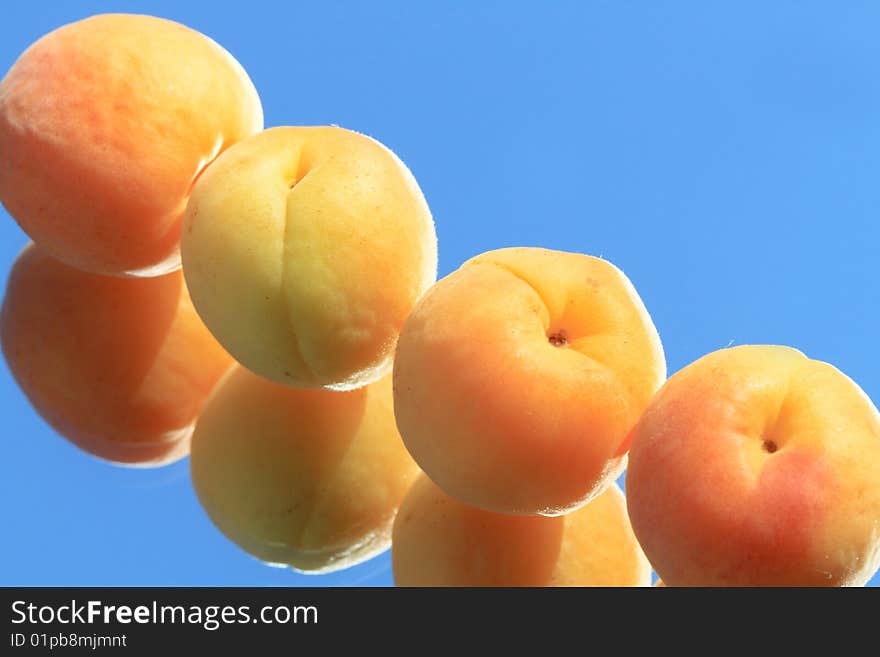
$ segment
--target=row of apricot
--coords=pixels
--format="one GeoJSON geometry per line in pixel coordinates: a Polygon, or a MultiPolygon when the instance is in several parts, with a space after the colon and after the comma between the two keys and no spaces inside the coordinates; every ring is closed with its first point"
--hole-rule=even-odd
{"type": "Polygon", "coordinates": [[[261,560],[319,573],[359,563],[393,544],[394,573],[398,584],[639,585],[649,583],[649,561],[668,585],[864,584],[880,566],[880,415],[860,388],[836,369],[785,347],[741,347],[710,354],[668,379],[660,338],[636,290],[622,272],[602,258],[531,248],[504,249],[479,255],[436,284],[437,247],[432,214],[412,174],[390,150],[368,137],[336,127],[286,127],[263,130],[260,98],[240,65],[211,39],[176,23],[144,16],[104,15],[64,26],[29,47],[0,84],[0,200],[34,241],[14,265],[0,319],[0,335],[9,367],[38,412],[61,434],[100,458],[129,464],[162,465],[191,451],[192,483],[209,516],[227,536],[261,560]],[[626,505],[613,483],[630,459],[626,505]]]}

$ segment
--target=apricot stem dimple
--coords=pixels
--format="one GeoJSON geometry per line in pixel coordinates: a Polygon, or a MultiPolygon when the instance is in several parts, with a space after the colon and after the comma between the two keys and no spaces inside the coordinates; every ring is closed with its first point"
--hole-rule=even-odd
{"type": "Polygon", "coordinates": [[[774,441],[769,439],[764,439],[762,446],[765,452],[772,454],[777,451],[778,447],[774,441]]]}
{"type": "Polygon", "coordinates": [[[288,184],[289,190],[293,190],[313,168],[312,162],[306,158],[304,154],[300,151],[296,164],[296,169],[293,174],[292,178],[288,184]]]}
{"type": "Polygon", "coordinates": [[[562,330],[559,330],[554,333],[548,334],[548,340],[553,346],[558,347],[563,347],[567,345],[568,341],[566,333],[562,330]]]}

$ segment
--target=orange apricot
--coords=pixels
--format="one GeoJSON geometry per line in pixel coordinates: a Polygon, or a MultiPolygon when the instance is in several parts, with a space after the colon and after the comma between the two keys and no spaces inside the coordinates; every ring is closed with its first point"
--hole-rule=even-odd
{"type": "Polygon", "coordinates": [[[254,557],[271,564],[286,565],[298,571],[313,573],[331,572],[358,564],[389,548],[393,516],[419,470],[406,451],[394,425],[390,376],[353,391],[342,392],[288,387],[264,379],[239,366],[221,383],[199,420],[192,441],[191,470],[194,489],[207,514],[224,535],[254,557]]]}
{"type": "Polygon", "coordinates": [[[863,586],[880,567],[880,414],[858,385],[831,365],[808,358],[795,349],[778,346],[739,346],[710,353],[678,372],[661,389],[634,430],[626,482],[630,516],[636,535],[660,578],[670,586],[863,586]]]}
{"type": "Polygon", "coordinates": [[[212,332],[239,362],[261,376],[296,387],[322,387],[339,390],[357,388],[388,374],[399,329],[418,298],[436,279],[437,247],[432,216],[417,183],[403,163],[383,145],[363,135],[336,127],[282,127],[269,129],[238,144],[222,155],[196,184],[186,216],[182,252],[185,274],[197,309],[212,332]]]}
{"type": "Polygon", "coordinates": [[[420,467],[447,493],[472,506],[499,512],[554,515],[579,507],[597,494],[622,471],[626,461],[627,435],[665,376],[665,362],[660,340],[644,305],[626,276],[609,262],[589,256],[534,248],[512,248],[489,252],[472,259],[431,288],[415,308],[401,331],[394,368],[395,413],[403,440],[420,467]]]}
{"type": "Polygon", "coordinates": [[[182,217],[193,182],[205,167],[229,145],[262,129],[262,107],[251,81],[236,60],[210,38],[173,21],[143,15],[105,14],[70,23],[40,38],[21,55],[0,84],[0,200],[22,229],[51,255],[77,268],[104,274],[158,275],[179,268],[179,242],[182,217]]]}
{"type": "Polygon", "coordinates": [[[0,316],[0,342],[10,370],[34,408],[59,434],[93,455],[112,462],[134,465],[162,465],[186,455],[195,420],[215,384],[233,361],[208,332],[194,310],[179,271],[152,278],[118,278],[82,272],[57,261],[32,244],[21,253],[12,268],[0,316]]]}
{"type": "Polygon", "coordinates": [[[614,483],[582,508],[560,517],[509,515],[480,510],[456,501],[423,475],[415,483],[402,504],[395,522],[392,540],[392,561],[395,584],[404,586],[650,586],[651,569],[635,538],[629,523],[624,496],[614,483]]]}

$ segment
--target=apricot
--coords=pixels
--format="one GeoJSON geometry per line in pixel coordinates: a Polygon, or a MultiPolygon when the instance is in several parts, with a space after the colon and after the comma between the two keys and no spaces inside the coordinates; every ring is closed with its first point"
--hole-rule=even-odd
{"type": "Polygon", "coordinates": [[[392,544],[392,561],[395,584],[403,586],[651,586],[651,569],[630,528],[624,496],[614,483],[583,507],[563,517],[521,516],[483,511],[456,501],[423,475],[415,483],[402,504],[394,525],[392,544]]]}
{"type": "Polygon", "coordinates": [[[419,296],[436,278],[437,261],[436,238],[430,211],[414,178],[400,160],[385,147],[368,137],[336,127],[276,127],[243,141],[222,155],[196,184],[186,215],[182,251],[185,273],[197,310],[223,345],[248,369],[281,384],[342,390],[362,386],[389,373],[398,331],[419,296]]]}
{"type": "Polygon", "coordinates": [[[233,362],[205,328],[189,299],[180,271],[153,278],[117,278],[82,272],[57,261],[32,244],[19,255],[12,269],[0,316],[0,342],[10,370],[34,408],[59,434],[93,455],[112,462],[135,465],[162,465],[186,455],[195,420],[215,384],[233,362]]]}
{"type": "Polygon", "coordinates": [[[353,391],[341,392],[287,387],[261,378],[243,368],[235,368],[218,388],[198,422],[192,441],[191,472],[196,494],[211,520],[228,538],[256,558],[271,564],[287,565],[298,571],[316,573],[336,571],[364,561],[389,548],[393,518],[408,488],[419,472],[395,430],[390,376],[353,391]]]}
{"type": "Polygon", "coordinates": [[[105,14],[70,23],[40,38],[23,53],[0,84],[0,200],[22,229],[51,255],[79,269],[108,274],[158,275],[180,268],[179,245],[182,215],[193,183],[205,167],[229,145],[262,129],[262,107],[251,81],[235,59],[211,39],[176,22],[144,15],[105,14]]]}
{"type": "Polygon", "coordinates": [[[428,476],[449,494],[470,505],[496,512],[555,515],[581,506],[598,493],[621,472],[626,463],[627,435],[665,376],[665,362],[659,336],[639,296],[625,275],[609,262],[589,256],[534,248],[512,248],[489,252],[472,259],[431,288],[414,309],[401,332],[394,369],[395,410],[399,429],[409,451],[428,476]]]}
{"type": "Polygon", "coordinates": [[[676,373],[662,388],[634,429],[626,485],[630,515],[635,533],[660,578],[669,586],[855,586],[866,584],[880,564],[880,414],[856,383],[831,365],[810,359],[793,348],[778,346],[741,346],[710,353],[676,373]]]}

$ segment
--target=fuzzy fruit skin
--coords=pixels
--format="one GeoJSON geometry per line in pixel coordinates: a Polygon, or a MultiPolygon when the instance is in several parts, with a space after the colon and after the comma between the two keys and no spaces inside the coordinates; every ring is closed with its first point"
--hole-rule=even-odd
{"type": "Polygon", "coordinates": [[[22,229],[49,254],[79,269],[104,274],[148,276],[159,275],[180,268],[179,243],[182,217],[192,184],[207,164],[229,145],[262,129],[263,116],[259,98],[247,74],[231,55],[208,37],[172,21],[143,15],[103,14],[68,24],[40,38],[21,55],[0,84],[0,200],[22,229]]]}
{"type": "Polygon", "coordinates": [[[413,457],[430,478],[453,497],[478,508],[505,513],[558,515],[583,505],[623,471],[626,461],[627,435],[665,377],[665,361],[659,336],[639,296],[625,275],[609,262],[589,256],[537,248],[507,248],[478,255],[433,286],[414,309],[400,334],[394,367],[395,411],[400,432],[413,457]]]}
{"type": "Polygon", "coordinates": [[[282,127],[269,129],[234,146],[220,157],[196,183],[187,212],[182,242],[184,270],[197,309],[222,344],[249,370],[279,383],[309,388],[352,389],[379,379],[389,372],[399,329],[419,297],[437,277],[437,247],[433,219],[417,183],[403,163],[383,145],[363,135],[336,127],[282,127]]]}
{"type": "Polygon", "coordinates": [[[703,357],[672,376],[655,398],[634,430],[626,482],[630,516],[637,536],[660,578],[669,586],[863,586],[880,566],[880,414],[865,394],[850,378],[827,363],[814,360],[789,347],[749,345],[720,350],[703,357]]]}
{"type": "Polygon", "coordinates": [[[40,248],[30,245],[20,254],[12,268],[0,316],[0,342],[10,370],[34,408],[58,433],[89,453],[108,461],[127,465],[158,466],[177,460],[188,453],[190,436],[197,417],[213,388],[233,361],[208,332],[193,308],[180,271],[153,278],[119,278],[81,272],[53,259],[40,248]]]}
{"type": "Polygon", "coordinates": [[[341,392],[293,388],[269,382],[238,366],[219,387],[200,418],[192,439],[191,472],[196,495],[212,521],[230,540],[259,560],[308,573],[333,572],[362,562],[389,548],[392,522],[400,503],[419,470],[407,453],[394,426],[390,376],[353,391],[341,392]]]}
{"type": "Polygon", "coordinates": [[[583,507],[563,517],[520,516],[483,511],[456,501],[422,475],[405,498],[395,522],[392,544],[392,560],[395,583],[399,586],[651,586],[651,569],[631,530],[622,491],[613,484],[583,507]]]}

